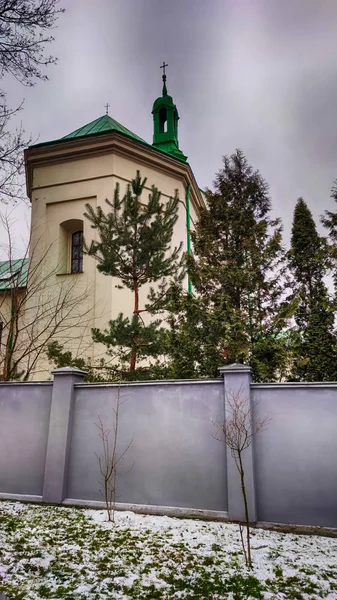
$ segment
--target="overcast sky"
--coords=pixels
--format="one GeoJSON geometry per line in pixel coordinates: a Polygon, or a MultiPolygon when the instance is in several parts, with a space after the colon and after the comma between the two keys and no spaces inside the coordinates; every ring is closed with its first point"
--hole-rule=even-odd
{"type": "MultiPolygon", "coordinates": [[[[180,147],[188,158],[200,187],[210,187],[224,155],[241,148],[252,166],[258,169],[269,184],[274,213],[282,218],[288,241],[294,205],[300,195],[307,201],[316,219],[327,208],[335,208],[330,196],[331,185],[337,177],[337,0],[60,0],[66,12],[60,17],[53,46],[48,49],[59,59],[57,65],[48,67],[49,81],[26,89],[13,81],[5,86],[12,106],[25,97],[25,108],[21,115],[26,132],[40,141],[56,139],[103,115],[106,101],[110,104],[110,115],[147,141],[152,142],[152,103],[161,92],[161,72],[159,67],[164,59],[168,64],[167,75],[168,92],[173,96],[180,115],[179,128],[180,147]]],[[[14,212],[18,239],[25,230],[29,210],[21,207],[14,212]]]]}

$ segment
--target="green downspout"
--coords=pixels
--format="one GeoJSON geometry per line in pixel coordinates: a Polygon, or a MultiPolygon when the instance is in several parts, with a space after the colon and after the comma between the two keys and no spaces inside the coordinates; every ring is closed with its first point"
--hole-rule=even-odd
{"type": "Polygon", "coordinates": [[[9,367],[11,363],[11,359],[13,350],[13,333],[15,313],[15,309],[13,297],[13,290],[11,293],[11,312],[10,327],[9,338],[7,342],[6,356],[3,376],[7,381],[9,378],[9,371],[10,371],[9,367]]]}
{"type": "MultiPolygon", "coordinates": [[[[191,254],[191,246],[190,225],[191,220],[190,209],[190,201],[189,197],[190,193],[190,184],[187,185],[185,201],[186,201],[186,216],[187,238],[187,250],[188,254],[191,254]]],[[[192,295],[192,283],[189,278],[188,281],[188,293],[192,295]]]]}

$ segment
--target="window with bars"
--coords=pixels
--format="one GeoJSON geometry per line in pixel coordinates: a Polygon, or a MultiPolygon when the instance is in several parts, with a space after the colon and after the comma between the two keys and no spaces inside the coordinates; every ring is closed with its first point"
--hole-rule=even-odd
{"type": "Polygon", "coordinates": [[[76,231],[72,233],[71,240],[71,273],[79,273],[83,272],[83,231],[76,231]]]}

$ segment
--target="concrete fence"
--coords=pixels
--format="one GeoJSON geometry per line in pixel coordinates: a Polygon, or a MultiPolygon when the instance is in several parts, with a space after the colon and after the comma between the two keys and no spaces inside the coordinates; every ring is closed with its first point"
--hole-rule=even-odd
{"type": "Polygon", "coordinates": [[[98,425],[100,419],[105,427],[112,430],[118,393],[121,401],[119,418],[117,455],[121,456],[127,450],[118,465],[116,501],[118,508],[181,516],[200,516],[241,520],[244,516],[240,481],[232,454],[217,438],[215,424],[223,422],[229,410],[228,395],[238,392],[252,410],[252,422],[269,417],[267,428],[256,435],[251,446],[244,452],[244,466],[251,521],[337,527],[337,383],[289,384],[252,384],[250,369],[242,364],[221,368],[221,378],[213,380],[164,381],[123,384],[83,384],[83,371],[70,368],[54,370],[54,382],[0,383],[0,498],[92,506],[102,506],[102,481],[98,457],[104,458],[98,425]]]}

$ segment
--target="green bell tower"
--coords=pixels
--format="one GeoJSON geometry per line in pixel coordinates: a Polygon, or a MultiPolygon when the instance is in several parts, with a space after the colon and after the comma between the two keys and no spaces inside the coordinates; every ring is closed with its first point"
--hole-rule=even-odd
{"type": "Polygon", "coordinates": [[[164,62],[161,67],[163,70],[163,83],[162,96],[155,100],[152,111],[154,125],[153,146],[185,162],[187,161],[187,158],[179,148],[178,137],[178,126],[179,114],[171,96],[167,93],[165,69],[168,65],[164,62]]]}

